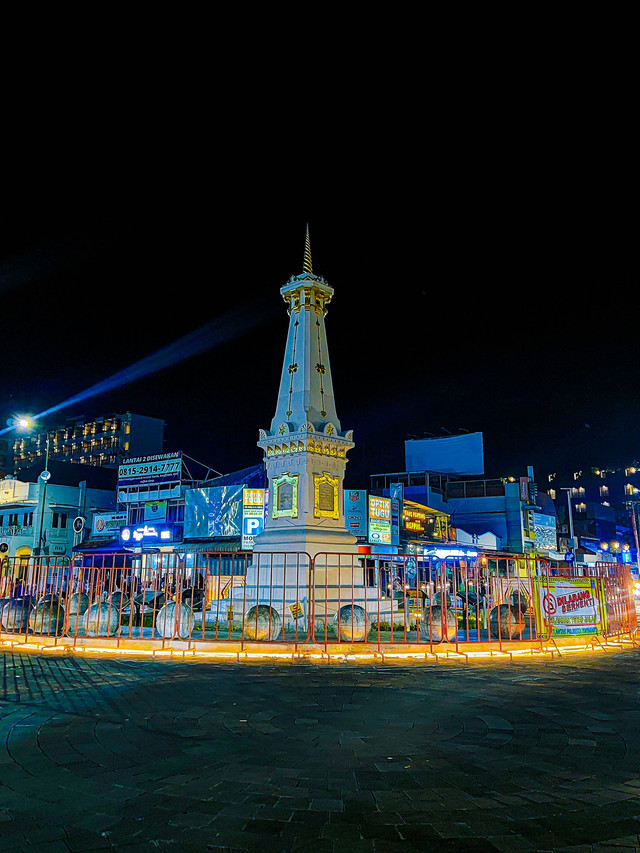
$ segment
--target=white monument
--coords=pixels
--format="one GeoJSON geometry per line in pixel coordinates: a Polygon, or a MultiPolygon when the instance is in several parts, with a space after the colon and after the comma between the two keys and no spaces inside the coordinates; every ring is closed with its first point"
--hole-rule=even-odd
{"type": "Polygon", "coordinates": [[[258,445],[262,448],[269,485],[269,506],[263,532],[255,538],[253,562],[246,575],[245,602],[270,604],[289,624],[296,609],[323,619],[333,615],[341,605],[357,604],[374,613],[379,608],[378,590],[364,585],[364,570],[358,556],[357,539],[346,529],[343,508],[343,484],[348,452],[354,445],[352,431],[342,429],[336,410],[324,319],[334,291],[325,280],[313,272],[308,227],[302,273],[291,277],[281,290],[289,315],[289,326],[276,410],[269,430],[260,430],[258,445]],[[309,566],[315,558],[313,577],[309,566]]]}
{"type": "Polygon", "coordinates": [[[263,533],[256,538],[255,551],[287,551],[306,552],[312,557],[321,552],[357,553],[356,538],[346,530],[342,502],[342,488],[348,451],[354,447],[352,431],[343,431],[336,412],[324,317],[334,292],[323,278],[313,274],[308,229],[302,275],[293,276],[281,290],[289,315],[289,327],[276,410],[269,430],[260,430],[259,446],[263,449],[265,467],[269,482],[270,506],[263,533]]]}

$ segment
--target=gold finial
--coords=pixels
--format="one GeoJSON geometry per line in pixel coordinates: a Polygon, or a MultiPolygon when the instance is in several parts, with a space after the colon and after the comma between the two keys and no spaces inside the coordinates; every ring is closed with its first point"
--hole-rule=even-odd
{"type": "Polygon", "coordinates": [[[305,248],[303,266],[303,272],[306,273],[313,274],[309,234],[309,227],[307,223],[306,233],[305,248]]]}

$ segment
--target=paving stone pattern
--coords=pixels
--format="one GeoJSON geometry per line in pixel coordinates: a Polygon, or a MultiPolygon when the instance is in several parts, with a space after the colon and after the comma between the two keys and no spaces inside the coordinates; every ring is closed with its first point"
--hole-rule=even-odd
{"type": "Polygon", "coordinates": [[[33,853],[243,851],[308,851],[312,853],[383,853],[569,850],[577,852],[640,850],[640,655],[630,650],[541,660],[397,665],[231,664],[87,658],[6,652],[0,658],[0,851],[33,853]]]}

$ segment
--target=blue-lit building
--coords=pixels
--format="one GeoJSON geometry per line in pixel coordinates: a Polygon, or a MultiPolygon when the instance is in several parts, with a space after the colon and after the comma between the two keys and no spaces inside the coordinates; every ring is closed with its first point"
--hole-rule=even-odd
{"type": "Polygon", "coordinates": [[[547,495],[539,493],[532,468],[518,478],[509,477],[488,479],[483,477],[484,467],[482,433],[465,433],[438,438],[410,440],[405,442],[406,471],[371,476],[371,490],[382,495],[390,495],[395,483],[400,485],[404,500],[411,500],[449,515],[452,535],[457,543],[476,546],[480,549],[542,557],[554,561],[562,560],[565,555],[558,550],[555,504],[547,495]]]}
{"type": "Polygon", "coordinates": [[[563,473],[549,474],[547,490],[557,509],[559,538],[562,543],[569,543],[572,527],[574,546],[578,552],[602,560],[611,560],[637,564],[638,540],[638,509],[640,505],[640,464],[635,461],[624,467],[594,467],[563,473]]]}

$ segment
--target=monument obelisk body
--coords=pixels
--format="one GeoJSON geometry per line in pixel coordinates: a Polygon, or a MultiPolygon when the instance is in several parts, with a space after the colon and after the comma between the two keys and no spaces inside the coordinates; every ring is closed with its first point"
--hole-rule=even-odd
{"type": "Polygon", "coordinates": [[[343,431],[336,410],[325,324],[327,309],[334,291],[323,278],[313,273],[308,227],[302,274],[293,276],[281,290],[289,315],[289,325],[281,378],[275,413],[269,430],[260,430],[258,445],[263,449],[265,466],[269,484],[269,510],[263,533],[256,538],[254,551],[304,551],[312,557],[321,552],[357,553],[356,539],[345,527],[342,491],[348,451],[354,447],[352,430],[343,431]]]}

